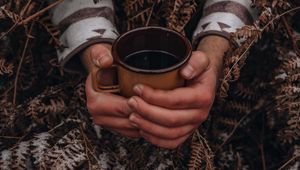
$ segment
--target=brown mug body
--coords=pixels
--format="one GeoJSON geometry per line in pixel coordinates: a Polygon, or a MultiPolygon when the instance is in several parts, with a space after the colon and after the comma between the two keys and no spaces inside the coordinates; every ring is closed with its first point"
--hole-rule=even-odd
{"type": "Polygon", "coordinates": [[[118,80],[109,85],[107,84],[101,83],[101,69],[99,69],[98,73],[93,76],[93,85],[95,90],[102,92],[119,92],[122,96],[129,97],[134,96],[133,87],[137,84],[144,84],[156,89],[170,90],[184,86],[185,80],[180,76],[179,71],[182,66],[187,62],[192,52],[192,48],[189,40],[177,32],[172,30],[161,27],[143,27],[132,30],[121,35],[114,43],[112,49],[112,53],[116,66],[118,80]],[[165,51],[175,56],[180,60],[172,66],[165,68],[153,70],[150,70],[134,67],[123,61],[129,55],[144,50],[165,51]]]}

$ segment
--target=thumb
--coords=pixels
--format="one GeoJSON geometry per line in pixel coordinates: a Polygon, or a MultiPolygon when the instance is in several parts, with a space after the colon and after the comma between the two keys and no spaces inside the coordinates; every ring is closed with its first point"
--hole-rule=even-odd
{"type": "Polygon", "coordinates": [[[180,72],[183,77],[188,80],[192,79],[198,76],[205,71],[208,67],[210,62],[209,61],[208,57],[203,52],[199,51],[194,51],[192,54],[192,55],[188,62],[181,70],[181,72],[180,72]]]}
{"type": "Polygon", "coordinates": [[[89,56],[93,62],[97,67],[106,68],[110,67],[113,63],[113,58],[111,54],[111,45],[105,44],[98,44],[91,46],[89,49],[89,56]]]}

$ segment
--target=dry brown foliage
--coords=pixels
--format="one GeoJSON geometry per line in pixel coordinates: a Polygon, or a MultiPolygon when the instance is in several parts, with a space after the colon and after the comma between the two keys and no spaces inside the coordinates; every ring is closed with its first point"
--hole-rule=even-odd
{"type": "MultiPolygon", "coordinates": [[[[130,169],[189,169],[299,169],[300,153],[300,79],[300,30],[299,26],[300,4],[298,0],[253,0],[253,7],[258,10],[258,18],[253,25],[243,27],[232,34],[232,49],[225,58],[224,65],[224,76],[221,80],[219,92],[208,121],[204,123],[188,142],[178,150],[172,151],[163,150],[147,143],[143,139],[133,140],[124,138],[99,127],[95,128],[85,106],[86,104],[84,88],[85,74],[76,74],[69,71],[60,69],[56,57],[56,49],[61,49],[65,47],[59,40],[59,32],[55,26],[51,24],[47,11],[63,0],[54,1],[50,4],[40,0],[5,0],[0,2],[0,154],[0,169],[69,169],[117,169],[123,167],[130,169]]],[[[162,0],[127,0],[122,3],[116,0],[117,8],[125,10],[120,12],[119,21],[120,26],[125,30],[148,25],[162,25],[183,33],[189,19],[203,1],[189,0],[176,0],[163,2],[162,0]]],[[[100,0],[94,0],[95,4],[100,0]]]]}

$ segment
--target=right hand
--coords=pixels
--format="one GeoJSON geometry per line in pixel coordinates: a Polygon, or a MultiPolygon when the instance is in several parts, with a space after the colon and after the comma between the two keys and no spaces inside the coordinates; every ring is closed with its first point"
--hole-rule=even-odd
{"type": "Polygon", "coordinates": [[[97,44],[91,46],[83,51],[81,58],[83,63],[90,74],[87,78],[86,83],[87,108],[91,115],[95,124],[103,127],[109,130],[119,133],[124,136],[133,138],[140,137],[139,130],[130,123],[129,116],[132,112],[132,111],[128,104],[127,99],[123,97],[109,93],[103,93],[97,92],[92,88],[91,72],[96,71],[99,67],[104,68],[109,68],[113,62],[113,58],[110,51],[112,45],[106,44],[97,44]]]}

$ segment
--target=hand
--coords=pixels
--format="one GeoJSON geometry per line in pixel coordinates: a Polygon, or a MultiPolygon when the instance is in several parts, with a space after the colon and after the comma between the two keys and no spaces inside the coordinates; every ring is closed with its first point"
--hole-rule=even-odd
{"type": "Polygon", "coordinates": [[[183,87],[168,91],[153,89],[145,85],[135,85],[134,90],[137,95],[131,98],[128,103],[134,112],[130,116],[129,118],[132,123],[132,125],[138,127],[141,136],[153,144],[162,147],[172,149],[177,147],[185,141],[195,130],[202,122],[206,120],[214,99],[217,81],[219,76],[219,72],[222,66],[222,60],[224,53],[228,47],[228,41],[220,37],[211,36],[202,40],[198,48],[199,51],[194,51],[188,63],[181,71],[181,75],[188,80],[187,87],[183,87]]]}
{"type": "MultiPolygon", "coordinates": [[[[86,81],[86,87],[87,107],[93,119],[94,123],[112,131],[117,132],[124,136],[131,137],[141,137],[136,127],[132,126],[128,118],[132,111],[129,106],[126,99],[120,96],[109,93],[100,93],[93,90],[92,84],[91,75],[90,73],[86,81]]],[[[90,47],[86,49],[83,53],[81,57],[82,61],[89,72],[96,71],[99,67],[103,68],[107,68],[111,66],[113,62],[113,59],[110,52],[111,45],[105,44],[98,44],[90,47]]]]}

